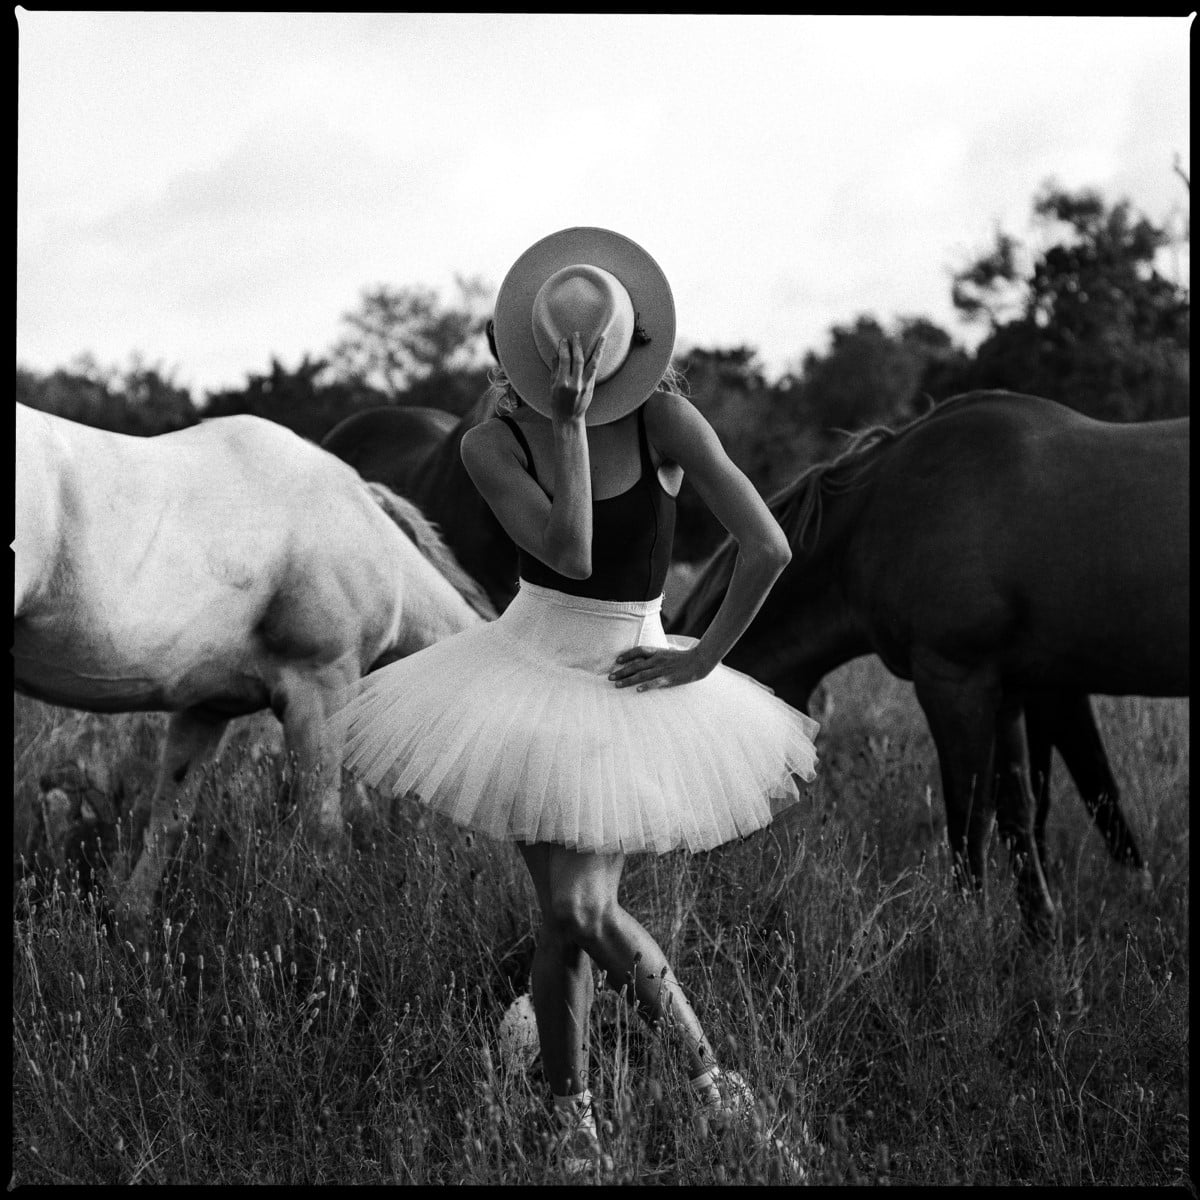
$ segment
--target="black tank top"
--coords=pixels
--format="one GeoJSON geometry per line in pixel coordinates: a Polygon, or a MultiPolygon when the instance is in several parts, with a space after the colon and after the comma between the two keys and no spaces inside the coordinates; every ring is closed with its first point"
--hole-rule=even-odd
{"type": "MultiPolygon", "coordinates": [[[[593,502],[592,574],[586,579],[572,579],[557,572],[518,546],[519,574],[528,582],[577,596],[606,600],[637,601],[654,599],[662,594],[671,557],[676,511],[675,498],[661,486],[650,453],[644,422],[644,405],[637,410],[638,435],[641,472],[635,484],[620,494],[593,502]]],[[[504,413],[499,417],[508,425],[523,450],[530,475],[541,488],[528,442],[516,421],[504,413]]]]}

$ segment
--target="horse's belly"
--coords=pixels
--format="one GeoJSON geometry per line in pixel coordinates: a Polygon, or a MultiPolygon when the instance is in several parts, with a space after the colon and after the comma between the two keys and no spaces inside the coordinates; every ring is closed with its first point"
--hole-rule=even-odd
{"type": "Polygon", "coordinates": [[[1188,642],[1186,636],[1182,640],[1163,643],[1150,638],[1143,641],[1114,639],[1099,644],[1077,638],[1065,638],[1057,645],[1020,645],[1010,648],[1001,671],[1005,678],[1021,687],[1047,688],[1106,695],[1183,696],[1190,694],[1190,660],[1188,642]]]}
{"type": "Polygon", "coordinates": [[[19,634],[14,638],[13,655],[14,689],[21,693],[50,704],[99,712],[145,711],[160,710],[168,707],[162,681],[151,676],[62,656],[58,649],[40,645],[36,639],[22,638],[19,634]]]}
{"type": "Polygon", "coordinates": [[[14,622],[13,659],[14,689],[46,703],[98,712],[171,711],[206,704],[241,712],[255,711],[268,703],[267,691],[261,680],[221,654],[180,656],[155,648],[125,646],[117,653],[110,638],[76,638],[58,628],[42,631],[26,619],[14,622]]]}
{"type": "Polygon", "coordinates": [[[1110,695],[1183,696],[1190,692],[1190,642],[1189,615],[1185,602],[1127,605],[1096,587],[1090,604],[1082,595],[1075,604],[1053,607],[1042,605],[1026,609],[995,648],[994,660],[1003,676],[1014,685],[1110,695]]]}

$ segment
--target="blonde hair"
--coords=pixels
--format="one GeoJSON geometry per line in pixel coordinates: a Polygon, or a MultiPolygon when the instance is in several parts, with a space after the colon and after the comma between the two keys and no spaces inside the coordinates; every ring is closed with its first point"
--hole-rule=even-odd
{"type": "MultiPolygon", "coordinates": [[[[525,403],[516,392],[502,367],[496,364],[488,373],[488,387],[484,395],[486,404],[497,415],[513,413],[525,403]]],[[[685,376],[672,364],[668,364],[655,391],[663,392],[687,399],[688,393],[685,376]]]]}

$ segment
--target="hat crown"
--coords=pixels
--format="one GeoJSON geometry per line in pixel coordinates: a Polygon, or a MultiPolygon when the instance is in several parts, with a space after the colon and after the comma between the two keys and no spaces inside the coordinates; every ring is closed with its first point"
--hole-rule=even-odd
{"type": "Polygon", "coordinates": [[[628,357],[636,322],[636,314],[628,291],[616,275],[600,267],[584,263],[575,263],[562,268],[547,278],[538,291],[532,308],[532,330],[538,353],[547,367],[553,367],[560,339],[579,333],[585,354],[589,353],[598,338],[603,334],[606,340],[598,363],[596,380],[602,382],[614,375],[628,357]]]}

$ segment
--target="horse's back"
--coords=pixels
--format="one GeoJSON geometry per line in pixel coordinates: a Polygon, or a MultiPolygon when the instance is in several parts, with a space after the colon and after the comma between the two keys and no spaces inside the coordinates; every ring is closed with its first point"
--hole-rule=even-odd
{"type": "MultiPolygon", "coordinates": [[[[232,416],[152,438],[127,437],[56,419],[26,421],[28,437],[18,458],[18,560],[31,562],[41,584],[14,631],[14,654],[18,683],[51,702],[107,709],[173,707],[181,695],[225,689],[228,704],[262,704],[262,656],[271,652],[271,630],[308,640],[301,649],[315,658],[392,635],[398,618],[400,572],[417,552],[380,510],[350,467],[281,426],[252,416],[232,416]]],[[[296,654],[295,645],[278,645],[278,652],[296,654]]]]}
{"type": "Polygon", "coordinates": [[[920,538],[930,529],[962,538],[966,528],[988,534],[991,541],[1008,539],[1030,552],[1057,556],[1071,545],[1087,548],[1107,573],[1120,573],[1135,565],[1146,550],[1158,561],[1184,553],[1187,544],[1190,420],[1126,423],[1098,421],[1049,400],[1012,393],[971,393],[915,425],[880,458],[880,489],[893,526],[888,533],[920,538]]]}
{"type": "MultiPolygon", "coordinates": [[[[150,564],[160,555],[198,563],[197,546],[210,553],[245,545],[245,552],[268,559],[273,546],[283,553],[280,532],[316,543],[333,534],[349,513],[370,514],[374,510],[356,473],[341,461],[277,423],[249,414],[211,419],[181,430],[145,438],[117,434],[59,420],[51,428],[54,439],[51,459],[42,463],[43,485],[55,487],[73,527],[80,559],[103,555],[106,563],[150,564]]],[[[18,462],[18,479],[26,474],[18,462]]]]}
{"type": "Polygon", "coordinates": [[[854,541],[852,565],[885,625],[887,617],[913,641],[952,643],[965,655],[971,646],[1006,649],[1008,670],[1046,674],[1062,671],[1085,690],[1173,694],[1187,689],[1189,571],[1188,492],[1190,422],[1121,423],[1100,422],[1047,400],[1008,393],[967,395],[911,428],[881,455],[854,541]]]}

